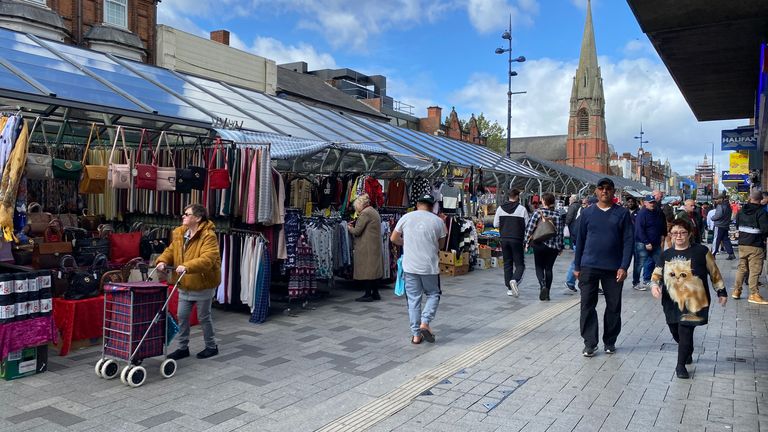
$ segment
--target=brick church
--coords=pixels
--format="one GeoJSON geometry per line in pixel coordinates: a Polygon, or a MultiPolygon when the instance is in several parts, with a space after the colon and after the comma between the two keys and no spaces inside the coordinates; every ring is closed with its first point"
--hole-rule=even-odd
{"type": "Polygon", "coordinates": [[[601,73],[598,63],[591,9],[591,1],[587,0],[587,16],[581,46],[579,63],[573,83],[571,94],[567,135],[512,138],[511,147],[513,152],[555,162],[560,164],[578,167],[601,173],[610,173],[609,162],[613,148],[608,144],[605,120],[605,103],[601,73]]]}

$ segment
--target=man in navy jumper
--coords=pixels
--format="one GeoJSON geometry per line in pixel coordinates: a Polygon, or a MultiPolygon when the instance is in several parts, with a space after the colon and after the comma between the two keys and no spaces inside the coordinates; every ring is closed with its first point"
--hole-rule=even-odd
{"type": "Polygon", "coordinates": [[[638,282],[632,287],[637,290],[645,291],[650,284],[650,279],[653,272],[654,268],[660,264],[663,241],[667,234],[667,225],[665,216],[663,212],[659,207],[659,204],[654,195],[648,195],[645,199],[644,207],[639,211],[634,223],[635,242],[634,246],[635,250],[635,255],[643,272],[641,281],[636,281],[640,276],[640,272],[633,276],[633,283],[638,282]]]}
{"type": "Polygon", "coordinates": [[[613,181],[607,177],[598,180],[596,192],[598,203],[581,211],[575,258],[575,273],[580,283],[581,297],[580,327],[581,335],[585,341],[584,356],[592,357],[597,349],[599,324],[596,309],[598,298],[598,290],[601,285],[606,301],[603,338],[605,352],[612,355],[615,351],[615,343],[621,329],[621,303],[623,282],[627,276],[627,270],[632,259],[634,242],[632,221],[628,210],[613,203],[615,188],[613,181]]]}

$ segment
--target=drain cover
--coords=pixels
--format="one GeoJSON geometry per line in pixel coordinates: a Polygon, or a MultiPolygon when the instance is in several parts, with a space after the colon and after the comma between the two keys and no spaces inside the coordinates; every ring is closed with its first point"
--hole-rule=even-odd
{"type": "Polygon", "coordinates": [[[727,356],[726,361],[733,362],[745,363],[748,361],[744,358],[736,357],[728,357],[727,356]]]}

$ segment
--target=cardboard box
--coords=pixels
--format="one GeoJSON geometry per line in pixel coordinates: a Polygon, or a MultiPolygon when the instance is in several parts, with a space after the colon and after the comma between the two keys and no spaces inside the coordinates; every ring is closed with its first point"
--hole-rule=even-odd
{"type": "Polygon", "coordinates": [[[490,248],[481,246],[478,251],[479,253],[479,257],[480,259],[489,260],[492,256],[492,249],[490,248]]]}
{"type": "Polygon", "coordinates": [[[439,263],[447,265],[456,266],[468,265],[470,260],[469,253],[462,253],[458,258],[453,251],[446,252],[440,251],[439,254],[439,263]]]}
{"type": "Polygon", "coordinates": [[[469,263],[461,266],[456,266],[444,264],[439,264],[440,270],[440,274],[451,277],[463,275],[469,273],[469,263]]]}
{"type": "Polygon", "coordinates": [[[23,350],[9,353],[0,365],[0,378],[7,380],[12,380],[41,373],[47,371],[48,355],[48,345],[40,345],[42,346],[24,348],[23,350]]]}

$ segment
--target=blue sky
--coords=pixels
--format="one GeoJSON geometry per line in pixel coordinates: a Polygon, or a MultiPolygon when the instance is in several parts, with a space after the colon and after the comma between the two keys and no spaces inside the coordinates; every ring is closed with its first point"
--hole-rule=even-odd
{"type": "MultiPolygon", "coordinates": [[[[364,73],[385,75],[388,79],[387,95],[414,106],[414,115],[426,117],[426,106],[440,105],[446,115],[454,105],[462,118],[479,112],[506,125],[506,61],[493,50],[507,42],[500,38],[512,13],[513,54],[527,56],[528,62],[515,65],[519,75],[513,79],[513,91],[528,91],[527,95],[513,96],[512,136],[564,134],[567,126],[570,90],[577,63],[584,24],[586,0],[222,0],[165,0],[158,4],[158,21],[204,37],[216,28],[232,31],[232,46],[282,62],[307,61],[310,68],[347,67],[364,73]]],[[[697,122],[624,0],[593,0],[592,7],[598,53],[606,92],[606,118],[609,142],[620,152],[636,152],[635,136],[642,121],[653,156],[671,160],[673,169],[687,175],[711,148],[711,142],[719,143],[719,130],[742,125],[746,121],[697,122]]],[[[715,155],[718,161],[727,165],[726,153],[715,155]]]]}

